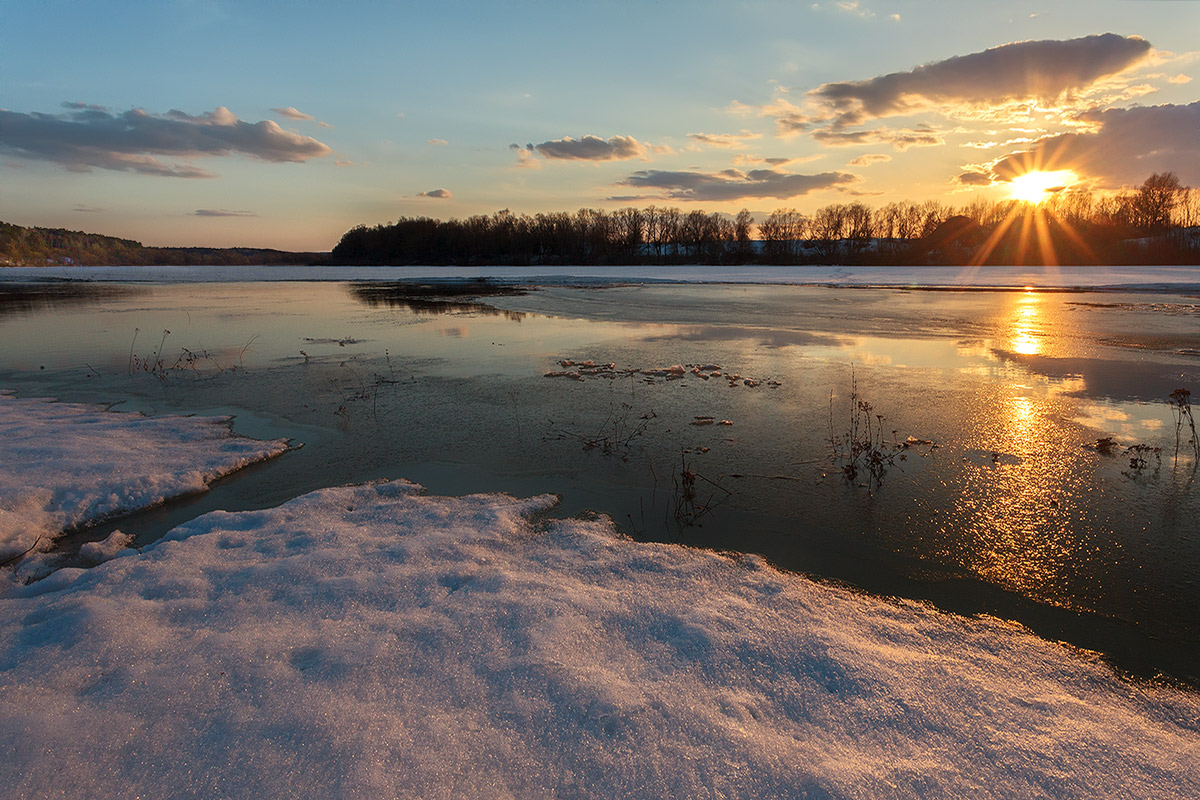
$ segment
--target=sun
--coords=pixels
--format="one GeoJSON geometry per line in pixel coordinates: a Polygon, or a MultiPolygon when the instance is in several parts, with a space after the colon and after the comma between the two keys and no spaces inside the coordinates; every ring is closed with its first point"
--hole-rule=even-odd
{"type": "Polygon", "coordinates": [[[1070,170],[1045,171],[1035,170],[1013,178],[1010,183],[1011,188],[1009,198],[1033,204],[1040,203],[1051,194],[1068,186],[1077,180],[1077,176],[1070,170]]]}

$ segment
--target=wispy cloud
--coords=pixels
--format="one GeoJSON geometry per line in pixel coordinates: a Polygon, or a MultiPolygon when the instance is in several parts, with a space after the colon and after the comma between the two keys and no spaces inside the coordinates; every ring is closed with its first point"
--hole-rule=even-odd
{"type": "Polygon", "coordinates": [[[196,158],[239,154],[274,163],[300,162],[330,154],[330,147],[313,138],[286,131],[272,121],[244,122],[223,106],[195,117],[177,110],[155,115],[138,108],[117,114],[100,107],[71,103],[64,114],[26,113],[0,110],[0,153],[53,162],[73,171],[87,172],[94,168],[176,177],[211,177],[215,174],[187,163],[164,163],[159,156],[188,160],[196,158]]]}
{"type": "Polygon", "coordinates": [[[848,166],[860,167],[867,166],[878,163],[887,162],[892,160],[892,155],[884,154],[871,153],[873,154],[865,154],[853,159],[847,163],[848,166]]]}
{"type": "Polygon", "coordinates": [[[257,213],[251,211],[239,210],[215,209],[197,209],[191,214],[195,216],[206,217],[258,217],[257,213]]]}
{"type": "Polygon", "coordinates": [[[450,190],[439,188],[420,193],[416,196],[437,199],[452,199],[453,196],[450,190]]]}
{"type": "Polygon", "coordinates": [[[886,127],[872,130],[849,131],[830,129],[820,129],[812,132],[812,137],[821,143],[832,146],[852,146],[876,144],[890,144],[897,150],[906,150],[911,147],[934,146],[943,144],[945,140],[941,134],[927,126],[918,126],[917,128],[893,130],[886,127]]]}
{"type": "Polygon", "coordinates": [[[724,148],[737,148],[745,146],[745,142],[761,138],[761,134],[756,133],[746,130],[732,134],[720,134],[692,133],[688,134],[689,138],[701,144],[724,148]]]}
{"type": "Polygon", "coordinates": [[[294,107],[289,106],[282,108],[273,108],[270,110],[283,117],[294,120],[300,120],[315,121],[315,117],[302,112],[294,107]]]}
{"type": "Polygon", "coordinates": [[[600,161],[621,160],[646,157],[647,146],[630,136],[615,136],[606,140],[594,135],[586,135],[576,139],[566,137],[537,144],[528,144],[523,147],[513,144],[512,148],[535,154],[549,160],[588,161],[600,161]]]}
{"type": "Polygon", "coordinates": [[[820,160],[826,157],[824,152],[810,155],[798,157],[768,157],[745,154],[738,154],[733,157],[732,162],[736,166],[767,165],[773,167],[778,167],[793,164],[805,163],[820,160]]]}
{"type": "Polygon", "coordinates": [[[98,207],[89,206],[82,204],[76,204],[72,210],[79,213],[102,213],[105,209],[98,207]]]}
{"type": "Polygon", "coordinates": [[[448,140],[438,138],[434,138],[427,140],[426,144],[433,146],[443,146],[448,145],[448,140]]]}
{"type": "Polygon", "coordinates": [[[642,170],[634,173],[619,184],[643,190],[658,190],[663,197],[676,200],[721,201],[756,198],[791,198],[817,191],[849,185],[861,181],[860,176],[844,172],[829,172],[813,175],[790,174],[771,169],[744,171],[730,169],[718,172],[642,170]]]}

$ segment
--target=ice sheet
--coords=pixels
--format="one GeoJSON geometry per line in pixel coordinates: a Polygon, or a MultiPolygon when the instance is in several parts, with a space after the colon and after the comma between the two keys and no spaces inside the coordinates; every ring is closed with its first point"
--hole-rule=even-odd
{"type": "Polygon", "coordinates": [[[258,441],[231,434],[228,418],[171,416],[153,417],[109,411],[99,407],[22,398],[0,392],[0,562],[30,549],[43,550],[66,529],[159,504],[171,498],[203,491],[213,481],[251,463],[277,455],[287,449],[286,441],[258,441]]]}
{"type": "Polygon", "coordinates": [[[647,282],[788,284],[805,285],[969,288],[1026,287],[1070,289],[1116,288],[1170,293],[1200,291],[1200,266],[967,267],[756,266],[644,265],[636,266],[474,267],[315,267],[293,266],[225,267],[0,267],[0,281],[71,280],[146,282],[341,281],[412,281],[421,280],[466,281],[485,278],[505,282],[548,285],[647,282]]]}
{"type": "Polygon", "coordinates": [[[271,510],[210,514],[185,525],[145,553],[130,551],[92,570],[63,570],[0,601],[0,786],[7,796],[562,798],[966,797],[1171,798],[1200,796],[1200,701],[1192,694],[1120,681],[1104,666],[1006,623],[947,616],[915,603],[877,600],[776,571],[760,559],[623,540],[605,519],[530,523],[554,498],[426,497],[410,483],[324,489],[271,510]]]}

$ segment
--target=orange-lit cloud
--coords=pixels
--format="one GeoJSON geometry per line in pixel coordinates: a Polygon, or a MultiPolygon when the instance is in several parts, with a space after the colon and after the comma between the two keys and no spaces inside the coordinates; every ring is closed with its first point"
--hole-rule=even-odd
{"type": "Polygon", "coordinates": [[[914,129],[904,129],[896,130],[881,128],[872,130],[850,131],[830,129],[820,129],[812,132],[812,137],[821,143],[832,146],[851,146],[873,144],[890,144],[897,150],[905,150],[912,147],[944,145],[944,137],[928,126],[919,126],[914,129]]]}
{"type": "Polygon", "coordinates": [[[1003,156],[990,165],[990,177],[1004,182],[1032,170],[1048,171],[1066,169],[1097,179],[1107,186],[1118,186],[1139,183],[1153,172],[1173,171],[1185,182],[1200,182],[1200,101],[1187,105],[1166,105],[1111,109],[1089,112],[1080,116],[1080,123],[1090,126],[1090,130],[1044,137],[1036,141],[1030,148],[1003,156]]]}
{"type": "Polygon", "coordinates": [[[72,171],[86,172],[96,168],[170,177],[214,177],[213,173],[185,163],[163,163],[156,155],[183,159],[240,154],[270,162],[301,162],[330,154],[330,148],[318,140],[284,130],[270,120],[253,123],[240,120],[224,106],[194,117],[176,109],[157,116],[137,108],[118,114],[97,106],[69,103],[64,114],[23,113],[0,110],[0,152],[20,157],[55,162],[72,171]]]}
{"type": "Polygon", "coordinates": [[[927,64],[909,71],[892,73],[867,80],[825,83],[810,94],[827,113],[836,128],[861,124],[866,120],[912,113],[957,104],[988,106],[1023,100],[1053,101],[1067,93],[1084,89],[1104,78],[1118,74],[1144,61],[1150,55],[1150,43],[1139,37],[1125,37],[1110,33],[1069,40],[1028,41],[1003,45],[983,51],[927,64]]]}
{"type": "Polygon", "coordinates": [[[420,193],[416,196],[437,199],[452,199],[453,195],[448,189],[440,188],[420,193]]]}
{"type": "Polygon", "coordinates": [[[848,162],[848,166],[858,166],[856,167],[868,166],[877,163],[887,162],[892,160],[892,156],[885,154],[864,154],[848,162]]]}
{"type": "MultiPolygon", "coordinates": [[[[829,172],[813,175],[791,174],[769,169],[745,171],[730,169],[717,172],[643,170],[635,173],[619,184],[646,190],[658,190],[660,197],[677,200],[722,201],[755,198],[791,198],[817,191],[850,185],[861,181],[862,177],[846,172],[829,172]]],[[[635,198],[619,198],[626,201],[635,198]]]]}
{"type": "Polygon", "coordinates": [[[689,133],[688,137],[697,142],[715,147],[730,148],[743,147],[746,141],[762,138],[760,134],[745,130],[734,134],[719,134],[689,133]]]}

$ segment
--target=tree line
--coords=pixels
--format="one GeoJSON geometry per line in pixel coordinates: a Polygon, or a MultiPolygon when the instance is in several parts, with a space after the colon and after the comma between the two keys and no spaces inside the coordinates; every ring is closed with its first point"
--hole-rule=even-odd
{"type": "Polygon", "coordinates": [[[827,204],[808,216],[792,208],[778,209],[757,220],[745,209],[734,215],[656,206],[609,211],[594,208],[527,215],[504,211],[461,219],[401,218],[391,225],[357,226],[343,235],[331,255],[331,263],[398,265],[587,265],[626,264],[985,263],[1199,263],[1200,243],[1193,228],[1200,224],[1200,191],[1183,186],[1170,172],[1151,175],[1141,186],[1112,195],[1072,190],[1056,191],[1036,205],[1013,200],[990,202],[978,200],[959,208],[936,201],[891,203],[875,209],[861,202],[827,204]]]}
{"type": "Polygon", "coordinates": [[[146,247],[137,241],[71,230],[21,226],[0,222],[0,265],[24,265],[35,266],[58,265],[103,266],[208,266],[293,265],[314,263],[322,258],[321,254],[291,252],[258,248],[146,247]]]}

